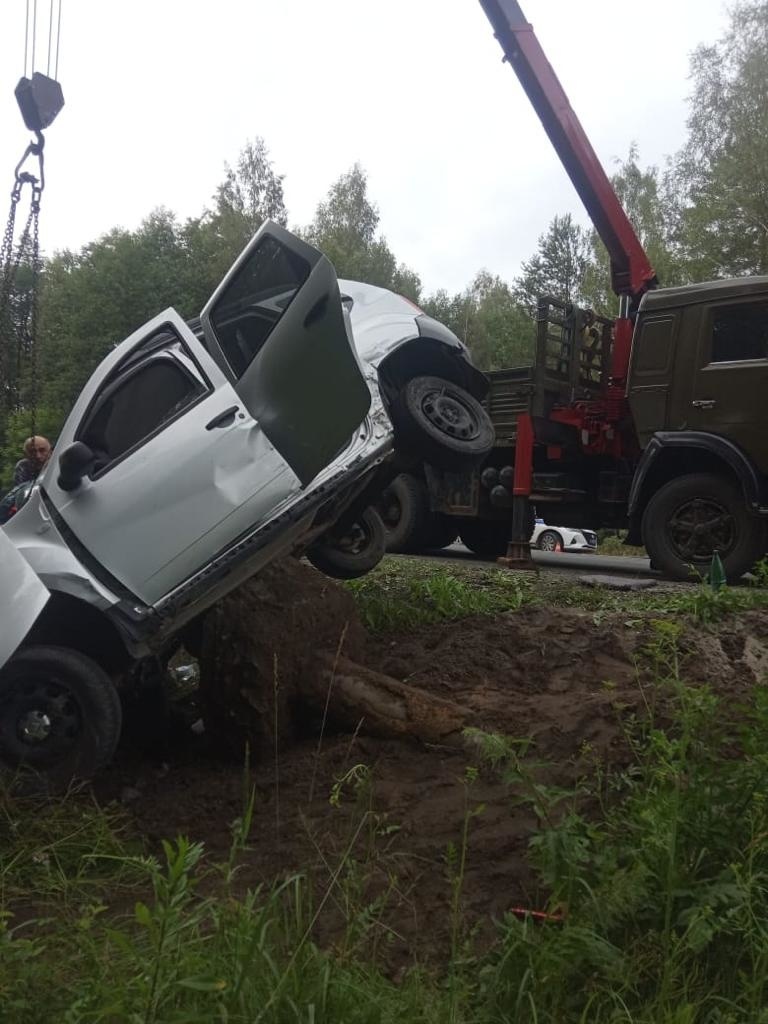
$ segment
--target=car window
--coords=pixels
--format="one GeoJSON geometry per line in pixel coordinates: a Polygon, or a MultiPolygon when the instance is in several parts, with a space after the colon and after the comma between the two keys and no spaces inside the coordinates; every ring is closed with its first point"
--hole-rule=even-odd
{"type": "Polygon", "coordinates": [[[225,292],[210,314],[210,321],[225,357],[236,376],[240,378],[258,353],[301,287],[309,276],[311,268],[309,263],[269,235],[265,235],[259,244],[255,247],[227,287],[225,292]]]}
{"type": "Polygon", "coordinates": [[[768,303],[747,303],[728,306],[718,307],[713,310],[713,325],[711,362],[741,361],[764,359],[768,358],[768,303]]]}
{"type": "Polygon", "coordinates": [[[180,343],[154,352],[142,362],[121,368],[105,386],[102,395],[86,418],[78,436],[96,455],[95,470],[99,472],[142,443],[196,402],[206,389],[202,381],[191,373],[173,354],[173,348],[181,349],[180,343]]]}

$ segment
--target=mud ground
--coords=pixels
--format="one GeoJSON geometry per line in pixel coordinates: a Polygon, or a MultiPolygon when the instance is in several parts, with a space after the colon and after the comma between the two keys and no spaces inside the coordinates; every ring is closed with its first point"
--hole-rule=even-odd
{"type": "MultiPolygon", "coordinates": [[[[227,859],[233,821],[243,813],[243,790],[254,784],[256,797],[253,825],[237,883],[242,888],[273,882],[297,871],[309,877],[323,909],[319,939],[332,942],[344,931],[343,925],[366,909],[365,940],[394,971],[407,964],[444,955],[451,940],[452,852],[459,846],[467,813],[482,808],[469,822],[467,864],[460,900],[465,923],[481,941],[493,934],[493,921],[514,907],[542,908],[547,894],[537,891],[525,854],[536,820],[492,770],[484,766],[469,787],[466,770],[481,763],[469,753],[411,742],[370,738],[363,722],[357,731],[285,739],[261,761],[255,751],[247,774],[241,760],[226,759],[206,738],[185,728],[151,756],[125,745],[113,767],[96,783],[99,798],[124,802],[136,833],[152,844],[179,834],[204,842],[211,859],[227,859]],[[330,882],[343,862],[338,885],[330,882]]],[[[565,783],[601,764],[619,765],[627,762],[626,723],[655,704],[663,716],[663,695],[658,702],[648,649],[657,637],[653,616],[530,607],[492,619],[478,618],[431,626],[385,638],[365,638],[358,656],[366,665],[469,708],[474,726],[531,741],[530,756],[546,764],[546,777],[565,783]]],[[[681,676],[691,684],[707,683],[734,705],[768,674],[768,612],[754,611],[707,628],[687,620],[680,643],[681,676]]],[[[194,706],[185,708],[188,721],[195,716],[194,706]]]]}

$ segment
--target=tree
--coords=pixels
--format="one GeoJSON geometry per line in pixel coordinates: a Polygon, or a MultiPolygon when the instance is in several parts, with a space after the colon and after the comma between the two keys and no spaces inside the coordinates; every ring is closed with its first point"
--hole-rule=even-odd
{"type": "Polygon", "coordinates": [[[340,176],[332,185],[325,200],[319,203],[313,220],[304,233],[309,241],[318,248],[331,260],[339,276],[389,288],[405,294],[414,301],[418,301],[422,285],[417,274],[404,265],[397,262],[384,237],[377,234],[380,218],[378,207],[369,197],[366,172],[356,163],[351,169],[340,176]]]}
{"type": "Polygon", "coordinates": [[[265,220],[272,220],[284,225],[288,222],[282,184],[284,176],[275,173],[266,143],[262,137],[257,137],[248,142],[240,152],[235,169],[225,163],[225,179],[218,187],[215,198],[215,213],[222,216],[233,212],[246,226],[250,235],[254,234],[265,220]]]}
{"type": "Polygon", "coordinates": [[[715,45],[697,47],[691,62],[691,75],[694,84],[686,144],[678,156],[673,177],[677,201],[676,240],[695,280],[732,275],[768,273],[768,75],[768,2],[764,0],[739,0],[731,10],[728,30],[715,45]]]}
{"type": "Polygon", "coordinates": [[[570,214],[556,215],[545,233],[540,236],[536,253],[522,264],[521,273],[515,280],[514,293],[516,300],[533,315],[535,311],[538,296],[546,294],[552,295],[564,301],[577,302],[581,299],[584,278],[590,256],[590,238],[588,232],[574,222],[570,214]]]}
{"type": "MultiPolygon", "coordinates": [[[[685,269],[674,242],[674,205],[670,192],[668,176],[660,174],[659,169],[652,165],[640,168],[638,148],[633,143],[626,160],[619,162],[617,169],[611,177],[611,182],[624,209],[662,285],[667,286],[683,283],[686,279],[685,269]]],[[[591,254],[582,283],[582,295],[588,305],[603,314],[616,314],[616,299],[611,289],[610,266],[607,252],[596,232],[592,231],[590,236],[591,254]]]]}
{"type": "Polygon", "coordinates": [[[452,329],[467,345],[475,362],[481,369],[490,370],[529,363],[534,353],[534,325],[529,315],[516,299],[506,282],[486,270],[480,270],[465,292],[451,297],[443,290],[438,291],[423,304],[426,312],[452,329]]]}
{"type": "Polygon", "coordinates": [[[58,253],[47,262],[41,299],[40,359],[38,365],[41,404],[53,410],[67,411],[96,364],[120,341],[151,317],[169,305],[186,315],[199,311],[188,309],[189,267],[182,239],[183,233],[173,213],[159,208],[148,216],[135,232],[115,229],[77,252],[65,251],[58,253]]]}
{"type": "Polygon", "coordinates": [[[282,184],[283,176],[274,171],[268,148],[263,138],[257,137],[245,145],[238,157],[235,167],[225,164],[225,175],[213,198],[213,208],[205,210],[199,217],[189,219],[183,227],[180,239],[187,258],[188,272],[187,294],[195,312],[199,310],[233,262],[266,219],[285,225],[287,217],[282,184]]]}

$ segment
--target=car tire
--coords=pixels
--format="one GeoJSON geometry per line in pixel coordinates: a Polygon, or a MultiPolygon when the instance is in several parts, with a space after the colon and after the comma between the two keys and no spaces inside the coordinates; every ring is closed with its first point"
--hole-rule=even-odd
{"type": "Polygon", "coordinates": [[[507,550],[511,529],[511,522],[507,520],[502,521],[478,519],[474,518],[461,521],[459,527],[459,536],[462,543],[472,552],[481,558],[495,559],[504,555],[507,550]]]}
{"type": "Polygon", "coordinates": [[[392,482],[382,495],[377,507],[385,527],[387,551],[395,553],[405,553],[418,551],[428,544],[432,516],[426,486],[423,481],[410,474],[400,474],[392,482]]]}
{"type": "Polygon", "coordinates": [[[381,518],[376,510],[369,507],[359,516],[353,525],[345,527],[344,531],[332,530],[306,552],[306,556],[313,566],[324,574],[333,578],[346,580],[357,578],[366,574],[376,567],[384,556],[386,549],[386,531],[381,518]]]}
{"type": "Polygon", "coordinates": [[[666,575],[683,580],[696,576],[704,577],[709,570],[714,551],[718,549],[728,581],[738,581],[766,552],[766,523],[749,514],[741,491],[726,478],[712,474],[689,474],[675,479],[662,486],[646,506],[642,521],[642,539],[652,564],[666,575]]]}
{"type": "Polygon", "coordinates": [[[545,530],[540,535],[537,541],[537,547],[543,551],[553,552],[557,550],[557,545],[560,544],[560,551],[565,550],[563,539],[561,534],[554,530],[545,530]]]}
{"type": "Polygon", "coordinates": [[[0,765],[12,788],[25,793],[46,794],[60,791],[74,781],[89,779],[105,767],[115,752],[121,733],[121,703],[116,689],[108,674],[88,656],[69,648],[39,645],[23,649],[10,660],[0,673],[0,765]]]}
{"type": "Polygon", "coordinates": [[[494,429],[488,414],[479,401],[458,385],[438,377],[420,376],[408,380],[397,396],[391,410],[396,447],[409,458],[417,457],[431,465],[449,471],[460,471],[474,466],[481,462],[492,449],[495,438],[494,429]]]}

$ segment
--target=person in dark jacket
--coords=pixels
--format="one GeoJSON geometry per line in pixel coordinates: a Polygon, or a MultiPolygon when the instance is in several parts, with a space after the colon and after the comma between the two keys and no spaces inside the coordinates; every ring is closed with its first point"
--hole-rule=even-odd
{"type": "Polygon", "coordinates": [[[40,436],[34,436],[25,440],[23,448],[25,457],[15,464],[13,479],[14,487],[26,482],[34,480],[40,472],[50,456],[51,450],[50,442],[44,437],[40,436]]]}

